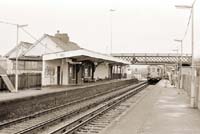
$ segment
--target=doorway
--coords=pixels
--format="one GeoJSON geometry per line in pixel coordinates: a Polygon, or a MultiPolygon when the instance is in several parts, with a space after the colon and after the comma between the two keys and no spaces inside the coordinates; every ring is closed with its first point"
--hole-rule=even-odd
{"type": "Polygon", "coordinates": [[[60,85],[60,66],[57,66],[57,85],[60,85]]]}

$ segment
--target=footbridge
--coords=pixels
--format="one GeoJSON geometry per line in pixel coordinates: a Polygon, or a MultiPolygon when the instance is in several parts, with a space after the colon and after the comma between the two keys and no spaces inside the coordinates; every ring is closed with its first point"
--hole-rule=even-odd
{"type": "Polygon", "coordinates": [[[112,53],[112,56],[117,57],[121,59],[126,60],[132,63],[132,64],[145,65],[158,64],[156,65],[163,64],[177,64],[182,62],[183,67],[184,66],[190,66],[192,62],[192,58],[191,54],[182,54],[182,57],[180,54],[168,53],[112,53]]]}

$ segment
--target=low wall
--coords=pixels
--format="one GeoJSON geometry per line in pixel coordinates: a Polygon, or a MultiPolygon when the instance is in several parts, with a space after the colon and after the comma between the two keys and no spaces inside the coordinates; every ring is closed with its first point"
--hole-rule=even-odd
{"type": "Polygon", "coordinates": [[[119,81],[103,83],[92,86],[84,87],[80,87],[76,89],[51,93],[34,96],[24,98],[14,99],[7,101],[1,101],[0,104],[0,121],[17,118],[28,115],[50,108],[61,105],[68,102],[78,99],[97,94],[97,93],[116,88],[125,85],[134,84],[132,83],[137,83],[137,79],[131,79],[127,80],[119,80],[119,81]]]}

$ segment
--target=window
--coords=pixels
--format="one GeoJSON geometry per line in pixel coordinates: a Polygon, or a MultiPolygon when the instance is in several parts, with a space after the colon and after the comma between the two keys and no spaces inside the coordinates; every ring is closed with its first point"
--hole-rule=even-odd
{"type": "Polygon", "coordinates": [[[157,70],[158,74],[160,70],[158,67],[157,70]]]}
{"type": "Polygon", "coordinates": [[[73,79],[77,78],[76,77],[76,65],[70,65],[69,68],[69,76],[73,79]]]}
{"type": "Polygon", "coordinates": [[[88,68],[85,68],[84,74],[85,72],[85,77],[89,77],[88,70],[88,68]]]}
{"type": "MultiPolygon", "coordinates": [[[[18,69],[20,70],[24,70],[24,61],[18,61],[18,69]]],[[[13,61],[13,70],[17,69],[16,68],[16,61],[13,61]]]]}
{"type": "Polygon", "coordinates": [[[85,77],[91,77],[92,73],[92,69],[91,66],[86,66],[84,70],[85,77]]]}
{"type": "Polygon", "coordinates": [[[41,71],[42,69],[42,62],[40,61],[25,61],[25,70],[36,70],[41,71]]]}

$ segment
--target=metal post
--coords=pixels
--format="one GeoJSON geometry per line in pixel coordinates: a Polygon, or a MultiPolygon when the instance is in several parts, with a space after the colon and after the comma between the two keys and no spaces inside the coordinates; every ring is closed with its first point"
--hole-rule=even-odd
{"type": "Polygon", "coordinates": [[[191,38],[192,48],[192,58],[191,73],[191,107],[195,108],[196,107],[195,96],[196,91],[195,86],[195,79],[196,73],[194,65],[194,7],[192,7],[191,11],[192,9],[192,17],[191,15],[192,23],[192,29],[191,36],[192,40],[191,38]]]}
{"type": "Polygon", "coordinates": [[[178,49],[174,49],[173,51],[176,51],[176,59],[175,63],[176,61],[175,66],[175,71],[174,69],[175,72],[175,76],[174,78],[175,82],[174,80],[175,84],[174,82],[176,88],[178,89],[179,87],[179,81],[178,76],[179,78],[178,70],[179,58],[178,49]]]}
{"type": "Polygon", "coordinates": [[[15,68],[16,66],[15,71],[15,92],[18,92],[18,78],[19,74],[18,65],[18,61],[19,55],[21,48],[21,46],[18,47],[19,32],[19,28],[21,28],[26,26],[28,25],[23,25],[15,24],[17,28],[17,32],[16,43],[16,50],[17,48],[16,53],[16,64],[15,68]]]}
{"type": "Polygon", "coordinates": [[[110,54],[112,54],[112,12],[116,11],[112,9],[110,9],[110,54]]]}
{"type": "Polygon", "coordinates": [[[180,87],[180,54],[177,50],[177,58],[178,56],[177,61],[177,89],[181,88],[180,87]]]}
{"type": "Polygon", "coordinates": [[[16,27],[17,25],[17,31],[16,44],[17,48],[16,46],[17,49],[16,54],[16,59],[15,72],[15,92],[18,92],[18,53],[19,55],[18,41],[19,30],[19,26],[17,23],[16,27]]]}
{"type": "Polygon", "coordinates": [[[183,41],[181,41],[181,53],[180,66],[180,85],[179,85],[181,89],[182,87],[182,83],[183,85],[182,78],[182,67],[183,53],[183,41]]]}
{"type": "Polygon", "coordinates": [[[21,46],[18,47],[18,43],[19,33],[19,28],[21,28],[29,25],[25,24],[27,25],[21,25],[13,23],[2,21],[0,21],[0,23],[11,25],[16,26],[17,30],[16,28],[17,31],[15,32],[17,32],[16,37],[17,35],[16,40],[16,50],[17,48],[16,53],[16,59],[15,63],[16,61],[15,66],[15,92],[19,91],[18,90],[18,62],[19,52],[21,48],[20,49],[21,46]]]}
{"type": "Polygon", "coordinates": [[[110,54],[112,54],[112,12],[110,12],[110,54]]]}
{"type": "Polygon", "coordinates": [[[192,58],[191,73],[191,97],[190,101],[191,103],[191,107],[195,108],[197,105],[197,100],[196,102],[197,97],[195,96],[197,96],[197,92],[195,86],[196,83],[195,82],[196,72],[194,64],[194,5],[196,1],[197,0],[194,0],[194,1],[192,5],[193,6],[181,5],[174,6],[178,8],[191,9],[191,24],[192,22],[191,26],[192,24],[191,28],[192,26],[191,30],[192,28],[191,37],[191,42],[192,46],[191,48],[192,50],[191,49],[192,53],[192,58]]]}
{"type": "Polygon", "coordinates": [[[180,90],[181,86],[181,75],[182,61],[182,40],[180,41],[181,45],[181,54],[179,54],[179,56],[178,67],[179,67],[177,71],[178,71],[178,76],[177,74],[178,80],[178,87],[180,90]]]}
{"type": "Polygon", "coordinates": [[[183,40],[174,39],[174,41],[176,41],[180,43],[181,43],[181,54],[180,56],[177,52],[178,57],[179,55],[178,63],[177,63],[179,66],[180,67],[178,77],[178,88],[179,88],[183,87],[180,85],[182,85],[181,80],[182,82],[182,75],[181,77],[182,71],[182,60],[183,46],[183,40]]]}

